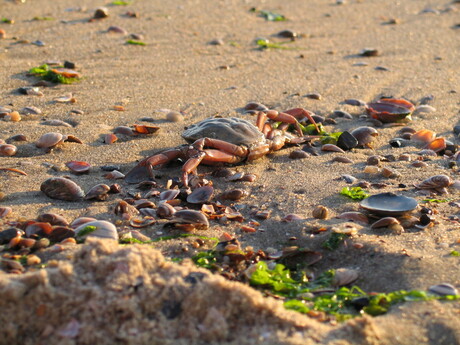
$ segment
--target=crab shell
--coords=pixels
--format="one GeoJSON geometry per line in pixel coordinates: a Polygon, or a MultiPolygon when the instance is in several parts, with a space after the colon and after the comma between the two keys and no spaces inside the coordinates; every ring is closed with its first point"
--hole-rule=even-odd
{"type": "Polygon", "coordinates": [[[189,142],[193,142],[204,137],[222,140],[237,145],[251,146],[258,143],[263,143],[265,140],[264,134],[255,126],[251,123],[243,119],[233,117],[229,118],[209,118],[191,125],[183,132],[182,137],[189,142]]]}
{"type": "Polygon", "coordinates": [[[376,102],[366,104],[366,110],[368,114],[373,118],[385,123],[397,122],[409,117],[414,110],[415,110],[415,106],[411,102],[401,99],[387,99],[383,98],[376,102]]]}

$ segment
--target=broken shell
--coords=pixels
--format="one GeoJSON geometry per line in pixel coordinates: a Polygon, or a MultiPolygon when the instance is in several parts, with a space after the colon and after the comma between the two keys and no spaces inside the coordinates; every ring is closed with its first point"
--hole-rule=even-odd
{"type": "Polygon", "coordinates": [[[82,161],[71,161],[64,164],[73,172],[78,173],[80,174],[89,172],[91,166],[89,163],[82,161]]]}
{"type": "Polygon", "coordinates": [[[421,189],[433,189],[444,188],[448,187],[453,184],[453,181],[449,176],[445,175],[435,175],[425,180],[419,184],[415,185],[416,188],[421,189]]]}
{"type": "Polygon", "coordinates": [[[115,33],[119,33],[125,35],[129,34],[128,33],[124,28],[117,26],[110,26],[107,30],[107,32],[115,33]]]}
{"type": "Polygon", "coordinates": [[[415,108],[413,104],[405,100],[401,99],[381,99],[374,103],[370,103],[366,104],[366,110],[369,115],[373,118],[385,123],[395,122],[400,121],[408,117],[415,108]]]}
{"type": "Polygon", "coordinates": [[[55,146],[64,141],[64,136],[60,133],[50,132],[52,133],[47,133],[41,136],[36,143],[37,148],[50,148],[55,146]]]}
{"type": "Polygon", "coordinates": [[[104,135],[104,143],[107,144],[112,144],[118,140],[118,138],[115,134],[111,133],[104,135]]]}
{"type": "Polygon", "coordinates": [[[177,189],[169,189],[171,190],[167,190],[160,193],[159,198],[160,196],[160,201],[167,201],[175,199],[180,193],[181,192],[177,189]]]}
{"type": "Polygon", "coordinates": [[[364,214],[360,212],[352,211],[348,211],[350,212],[344,212],[337,216],[337,218],[343,219],[349,221],[359,222],[362,223],[367,224],[370,222],[369,221],[368,217],[364,214]]]}
{"type": "Polygon", "coordinates": [[[335,272],[334,276],[332,280],[332,286],[339,287],[348,285],[354,282],[358,279],[359,276],[358,271],[353,269],[340,268],[335,270],[335,272]]]}
{"type": "Polygon", "coordinates": [[[289,155],[289,158],[294,159],[304,159],[309,157],[310,155],[310,154],[300,149],[292,151],[289,155]]]}
{"type": "Polygon", "coordinates": [[[313,210],[312,214],[314,218],[319,219],[325,219],[328,217],[329,211],[327,207],[320,205],[313,210]]]}
{"type": "Polygon", "coordinates": [[[363,126],[355,129],[350,133],[356,138],[358,142],[358,146],[364,147],[365,146],[369,146],[374,140],[377,135],[378,137],[378,133],[376,129],[372,127],[363,126]]]}
{"type": "Polygon", "coordinates": [[[0,156],[14,156],[17,152],[17,148],[15,145],[7,144],[1,144],[0,147],[0,156]]]}
{"type": "Polygon", "coordinates": [[[188,203],[197,204],[203,204],[208,202],[212,199],[214,188],[211,186],[204,186],[194,190],[191,194],[187,196],[187,201],[188,203]]]}
{"type": "Polygon", "coordinates": [[[398,216],[411,211],[415,209],[418,205],[417,201],[413,198],[397,195],[393,193],[382,193],[373,195],[365,199],[360,202],[360,206],[371,213],[378,215],[385,216],[398,216]]]}
{"type": "Polygon", "coordinates": [[[337,146],[337,145],[330,144],[326,144],[321,147],[322,152],[323,151],[337,152],[344,153],[345,153],[345,151],[337,146]]]}
{"type": "Polygon", "coordinates": [[[209,225],[208,219],[205,214],[199,211],[189,210],[181,210],[176,212],[175,212],[171,219],[170,224],[188,224],[192,226],[197,229],[208,229],[209,225]]]}
{"type": "Polygon", "coordinates": [[[147,227],[154,224],[157,221],[152,217],[144,217],[140,218],[138,217],[134,217],[130,219],[130,225],[135,228],[142,228],[147,227]]]}
{"type": "Polygon", "coordinates": [[[384,217],[375,222],[371,225],[371,229],[375,229],[379,228],[386,227],[396,224],[400,224],[400,223],[396,218],[392,217],[384,217]]]}
{"type": "Polygon", "coordinates": [[[332,162],[336,162],[348,164],[352,164],[353,162],[353,160],[352,160],[347,157],[341,156],[337,156],[339,157],[334,157],[332,160],[332,162]]]}
{"type": "Polygon", "coordinates": [[[88,237],[95,237],[116,240],[117,242],[119,238],[116,226],[108,221],[94,221],[83,224],[75,229],[75,233],[76,237],[80,239],[84,239],[88,237]],[[79,235],[84,229],[86,233],[87,227],[94,227],[94,230],[88,233],[79,235]]]}
{"type": "Polygon", "coordinates": [[[282,221],[287,222],[289,222],[303,220],[306,218],[302,216],[297,214],[289,214],[282,218],[282,221]]]}
{"type": "Polygon", "coordinates": [[[41,185],[40,190],[44,193],[49,197],[55,199],[70,201],[75,201],[79,200],[84,197],[84,193],[82,189],[74,182],[68,179],[60,177],[53,177],[44,181],[41,185]]]}
{"type": "Polygon", "coordinates": [[[90,189],[83,199],[88,200],[94,199],[99,200],[106,200],[108,195],[107,195],[110,190],[109,186],[105,184],[98,184],[90,189]]]}
{"type": "Polygon", "coordinates": [[[437,153],[438,153],[446,149],[447,146],[446,139],[442,137],[435,139],[424,148],[427,149],[432,150],[437,153]]]}
{"type": "Polygon", "coordinates": [[[12,213],[12,208],[10,207],[0,207],[0,218],[3,218],[7,216],[11,213],[12,213]]]}

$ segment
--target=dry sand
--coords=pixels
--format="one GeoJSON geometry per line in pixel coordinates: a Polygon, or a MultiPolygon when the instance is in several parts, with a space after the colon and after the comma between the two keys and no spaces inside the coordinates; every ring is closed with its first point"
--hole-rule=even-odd
{"type": "MultiPolygon", "coordinates": [[[[82,160],[94,165],[91,174],[71,177],[86,191],[98,183],[107,183],[99,166],[116,163],[125,174],[139,160],[158,151],[185,143],[180,135],[185,126],[213,115],[251,117],[238,112],[249,101],[258,101],[278,111],[300,106],[325,116],[338,108],[352,113],[353,120],[340,120],[327,131],[343,131],[370,124],[361,116],[363,109],[340,104],[346,98],[357,98],[369,102],[383,95],[406,98],[417,104],[424,96],[433,95],[434,113],[414,115],[411,125],[416,130],[428,128],[456,143],[452,130],[459,120],[459,93],[459,4],[441,0],[353,1],[338,6],[334,1],[223,1],[170,1],[136,0],[129,6],[108,6],[109,18],[88,23],[100,1],[29,0],[24,3],[0,0],[0,18],[14,18],[15,24],[0,23],[7,37],[0,40],[0,104],[17,110],[32,105],[41,108],[43,116],[24,116],[20,123],[0,121],[0,140],[24,133],[29,141],[19,143],[17,156],[1,158],[0,167],[16,167],[28,173],[28,177],[1,171],[0,190],[5,196],[0,205],[12,207],[13,213],[0,221],[2,230],[17,218],[32,219],[45,212],[57,212],[70,220],[83,215],[116,222],[113,208],[117,201],[115,196],[104,202],[64,202],[50,199],[40,192],[40,185],[47,177],[70,175],[64,162],[82,160]],[[44,97],[19,95],[15,90],[35,81],[24,73],[47,60],[68,60],[76,63],[84,78],[80,83],[43,89],[44,97]],[[110,146],[102,143],[102,136],[118,126],[139,123],[141,117],[153,117],[161,130],[155,137],[123,139],[110,146]],[[68,143],[48,154],[34,147],[34,143],[42,134],[54,131],[75,135],[85,144],[68,143]],[[257,50],[253,39],[264,36],[276,42],[285,41],[271,36],[287,28],[304,36],[286,46],[294,49],[257,50]],[[125,45],[126,36],[106,32],[110,25],[119,25],[131,33],[143,34],[146,46],[125,45]],[[252,7],[284,14],[290,21],[270,22],[249,11],[252,7]],[[168,123],[159,108],[185,112],[184,123],[168,123]],[[43,119],[58,119],[72,122],[75,128],[43,126],[43,119]],[[72,91],[77,104],[57,104],[52,100],[72,91]],[[377,48],[380,56],[367,58],[357,56],[362,48],[377,48]],[[314,92],[322,94],[322,100],[312,100],[303,96],[314,92]],[[43,48],[21,41],[44,41],[43,48]],[[124,104],[125,112],[113,111],[113,105],[124,104]],[[138,12],[138,19],[122,15],[128,11],[138,12]],[[224,45],[209,45],[213,39],[223,39],[224,45]],[[82,109],[83,115],[71,114],[71,109],[82,109]],[[55,20],[31,20],[35,17],[51,17],[55,20]],[[394,18],[397,24],[386,24],[394,18]]],[[[165,262],[159,251],[145,246],[119,247],[114,244],[97,242],[62,252],[54,267],[21,276],[0,275],[1,342],[7,344],[190,344],[194,343],[275,344],[458,344],[460,340],[459,304],[437,302],[409,303],[395,307],[385,316],[360,318],[338,325],[323,324],[282,308],[281,302],[266,298],[249,287],[212,275],[187,263],[180,265],[165,262]],[[183,313],[169,320],[161,310],[181,300],[183,313]],[[197,271],[206,278],[195,285],[183,279],[197,271]],[[144,287],[134,288],[140,276],[144,287]]],[[[319,222],[310,217],[315,205],[327,205],[332,216],[358,208],[358,204],[337,194],[347,184],[338,178],[346,173],[366,181],[388,183],[387,187],[370,193],[389,191],[423,199],[411,186],[431,176],[443,173],[456,180],[458,173],[443,156],[431,157],[426,168],[414,168],[404,161],[384,163],[401,174],[396,180],[362,173],[368,156],[409,153],[414,160],[419,149],[413,146],[392,150],[387,141],[396,136],[399,128],[388,125],[378,128],[379,136],[371,149],[357,149],[346,154],[354,164],[331,163],[337,153],[325,153],[302,160],[288,159],[291,147],[235,169],[259,175],[256,183],[229,183],[213,178],[217,192],[240,186],[250,192],[250,197],[238,203],[247,207],[242,212],[249,218],[249,206],[271,210],[271,217],[261,224],[265,232],[242,234],[237,223],[224,226],[214,223],[202,234],[219,237],[224,231],[236,236],[244,246],[281,249],[293,235],[298,246],[318,249],[324,237],[313,237],[305,230],[319,222]],[[306,216],[305,222],[281,223],[280,219],[291,212],[306,216]]],[[[363,227],[346,245],[333,252],[323,251],[324,258],[312,267],[316,274],[340,267],[358,269],[360,276],[356,284],[368,291],[386,292],[402,289],[424,289],[444,281],[460,288],[459,259],[448,254],[459,246],[460,233],[458,223],[447,218],[458,214],[458,207],[444,203],[432,206],[438,211],[435,225],[424,230],[410,229],[397,236],[363,227]]],[[[159,170],[160,185],[181,173],[178,165],[159,170]]],[[[154,246],[170,257],[190,240],[154,246]]],[[[157,225],[143,231],[150,236],[170,232],[157,225]]],[[[451,188],[449,198],[456,201],[459,192],[451,188]]],[[[125,192],[136,189],[121,182],[125,192]]],[[[211,172],[212,168],[200,167],[199,172],[211,172]]]]}

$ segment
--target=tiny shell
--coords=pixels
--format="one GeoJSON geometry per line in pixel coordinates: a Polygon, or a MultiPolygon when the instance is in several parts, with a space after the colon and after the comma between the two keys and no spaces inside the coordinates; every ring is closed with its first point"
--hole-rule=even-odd
{"type": "Polygon", "coordinates": [[[214,189],[212,186],[204,186],[194,190],[187,198],[187,202],[195,204],[201,204],[209,202],[212,198],[214,189]]]}
{"type": "Polygon", "coordinates": [[[20,110],[20,113],[26,115],[32,114],[34,115],[38,115],[42,114],[42,111],[38,108],[34,106],[27,106],[29,107],[25,107],[20,110]]]}
{"type": "Polygon", "coordinates": [[[332,160],[332,162],[336,162],[348,164],[352,164],[353,162],[354,161],[350,159],[350,158],[342,156],[337,156],[339,157],[334,157],[332,160]]]}
{"type": "Polygon", "coordinates": [[[376,166],[372,165],[373,166],[365,166],[365,168],[363,170],[364,173],[372,174],[376,174],[380,172],[380,168],[376,166]]]}
{"type": "Polygon", "coordinates": [[[91,169],[91,165],[89,163],[82,161],[70,161],[64,164],[72,171],[79,174],[86,173],[91,169]]]}
{"type": "Polygon", "coordinates": [[[372,224],[371,228],[374,229],[391,226],[392,225],[396,224],[400,224],[400,223],[396,218],[392,217],[386,217],[382,218],[372,224]]]}
{"type": "Polygon", "coordinates": [[[125,175],[117,170],[114,170],[104,175],[105,178],[110,179],[122,179],[126,176],[125,175]]]}
{"type": "Polygon", "coordinates": [[[337,216],[337,218],[343,219],[345,220],[358,222],[366,224],[370,223],[369,222],[369,220],[367,216],[360,212],[350,211],[348,212],[344,212],[337,216]]]}
{"type": "Polygon", "coordinates": [[[160,218],[170,218],[176,211],[174,208],[174,207],[167,203],[160,203],[156,211],[156,215],[160,218]]]}
{"type": "Polygon", "coordinates": [[[37,219],[38,222],[46,222],[51,224],[52,225],[68,226],[69,224],[67,220],[62,216],[57,214],[51,213],[46,213],[38,216],[37,219]]]}
{"type": "Polygon", "coordinates": [[[426,146],[425,149],[433,150],[434,152],[438,153],[446,149],[447,145],[446,143],[446,139],[442,137],[435,139],[426,146]]]}
{"type": "Polygon", "coordinates": [[[174,213],[170,222],[172,224],[188,224],[193,225],[194,228],[201,229],[207,229],[209,226],[208,218],[205,215],[205,214],[199,211],[189,210],[181,210],[174,213]]]}
{"type": "Polygon", "coordinates": [[[292,151],[289,155],[289,158],[294,159],[304,159],[309,157],[310,155],[310,154],[300,149],[292,151]]]}
{"type": "Polygon", "coordinates": [[[3,218],[7,216],[11,213],[12,213],[12,208],[10,207],[0,207],[0,218],[3,218]]]}
{"type": "Polygon", "coordinates": [[[422,105],[417,106],[414,112],[414,114],[431,113],[436,111],[436,109],[435,108],[431,106],[426,104],[422,104],[422,105]]]}
{"type": "Polygon", "coordinates": [[[15,145],[7,144],[1,144],[0,147],[0,156],[14,156],[17,152],[17,148],[15,145]]]}
{"type": "Polygon", "coordinates": [[[130,219],[130,225],[135,228],[142,228],[147,227],[154,224],[156,221],[154,218],[150,217],[134,217],[130,219]]]}
{"type": "Polygon", "coordinates": [[[167,201],[175,199],[179,194],[181,192],[177,189],[169,189],[171,190],[167,190],[160,193],[160,201],[167,201]]]}
{"type": "Polygon", "coordinates": [[[358,141],[358,146],[369,146],[374,140],[377,135],[378,137],[378,133],[376,129],[372,127],[363,126],[357,128],[350,132],[358,141]]]}
{"type": "Polygon", "coordinates": [[[335,270],[335,272],[334,276],[332,280],[332,285],[336,287],[339,287],[348,285],[354,282],[358,279],[359,275],[357,270],[352,269],[340,268],[335,270]]]}
{"type": "Polygon", "coordinates": [[[117,240],[117,242],[119,238],[116,226],[108,221],[94,221],[83,224],[75,229],[75,233],[77,238],[79,237],[79,233],[84,229],[89,226],[97,228],[92,232],[79,238],[83,239],[89,237],[95,237],[108,239],[117,240]]]}
{"type": "Polygon", "coordinates": [[[332,144],[326,144],[321,147],[322,152],[323,151],[337,152],[344,153],[346,152],[337,146],[332,144]]]}
{"type": "Polygon", "coordinates": [[[429,287],[428,291],[434,294],[441,295],[439,296],[454,295],[458,295],[458,290],[452,285],[447,283],[444,283],[435,285],[429,287]]]}
{"type": "Polygon", "coordinates": [[[302,216],[297,214],[288,214],[282,218],[282,221],[286,222],[290,222],[294,221],[303,220],[306,218],[302,216]]]}
{"type": "Polygon", "coordinates": [[[64,141],[64,136],[60,133],[50,132],[52,133],[47,133],[41,136],[36,143],[37,148],[51,148],[64,141]]]}
{"type": "Polygon", "coordinates": [[[397,216],[402,215],[411,211],[415,209],[418,205],[417,201],[412,198],[394,194],[395,193],[379,193],[371,196],[365,199],[360,202],[360,206],[371,213],[383,216],[397,216]]]}
{"type": "Polygon", "coordinates": [[[110,26],[107,30],[107,32],[113,33],[117,33],[121,34],[126,35],[128,34],[127,30],[119,26],[110,26]]]}
{"type": "Polygon", "coordinates": [[[92,217],[77,217],[70,225],[70,227],[75,229],[76,228],[84,224],[91,222],[96,221],[96,219],[92,217]]]}
{"type": "Polygon", "coordinates": [[[88,200],[94,199],[99,200],[105,200],[107,197],[108,192],[110,191],[110,187],[108,185],[104,184],[98,184],[90,189],[83,199],[88,200]]]}
{"type": "Polygon", "coordinates": [[[130,136],[136,136],[136,133],[134,132],[132,128],[125,126],[117,126],[113,131],[114,134],[120,134],[130,136]]]}
{"type": "Polygon", "coordinates": [[[72,93],[69,93],[62,96],[56,98],[53,100],[57,103],[76,103],[76,99],[72,96],[72,93]]]}
{"type": "Polygon", "coordinates": [[[364,106],[367,104],[363,101],[358,99],[346,99],[341,103],[353,106],[364,106]]]}
{"type": "Polygon", "coordinates": [[[452,185],[453,181],[449,176],[445,175],[435,175],[425,180],[419,184],[415,185],[416,188],[421,189],[435,189],[448,187],[452,185]]]}
{"type": "Polygon", "coordinates": [[[72,126],[68,123],[61,120],[53,119],[51,120],[47,120],[41,123],[44,125],[55,126],[60,126],[67,127],[71,128],[72,126]]]}
{"type": "Polygon", "coordinates": [[[430,130],[423,129],[414,133],[411,137],[411,141],[416,141],[428,144],[434,140],[436,136],[436,133],[430,130]]]}
{"type": "Polygon", "coordinates": [[[117,137],[115,134],[111,133],[104,135],[104,143],[107,144],[112,144],[119,139],[117,137]]]}
{"type": "Polygon", "coordinates": [[[232,190],[226,191],[220,194],[220,198],[224,200],[238,201],[239,200],[249,195],[250,194],[246,191],[241,189],[234,189],[232,190]]]}
{"type": "Polygon", "coordinates": [[[313,217],[317,219],[327,219],[329,214],[329,211],[327,207],[320,205],[316,207],[315,208],[312,212],[313,217]]]}
{"type": "Polygon", "coordinates": [[[55,199],[70,201],[75,201],[79,200],[84,197],[84,193],[82,189],[74,182],[68,179],[60,177],[53,177],[44,181],[41,185],[40,189],[44,193],[49,197],[55,199]]]}

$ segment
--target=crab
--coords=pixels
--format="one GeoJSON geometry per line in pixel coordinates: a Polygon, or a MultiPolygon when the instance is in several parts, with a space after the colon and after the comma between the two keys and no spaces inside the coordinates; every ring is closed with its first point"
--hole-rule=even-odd
{"type": "Polygon", "coordinates": [[[237,164],[244,161],[251,161],[281,149],[286,143],[298,144],[311,140],[312,136],[304,136],[299,123],[300,119],[306,118],[319,130],[318,126],[312,117],[312,113],[302,108],[295,108],[284,112],[272,110],[257,113],[256,125],[246,120],[234,117],[228,118],[208,118],[190,126],[183,132],[182,137],[190,143],[160,152],[142,160],[131,170],[126,174],[125,179],[128,183],[138,183],[154,177],[153,168],[180,159],[185,162],[182,168],[181,182],[187,188],[190,174],[196,174],[197,167],[201,164],[211,165],[224,164],[237,164]],[[287,133],[286,130],[289,125],[294,125],[297,136],[287,133]],[[273,126],[273,122],[281,122],[276,130],[273,126]]]}

